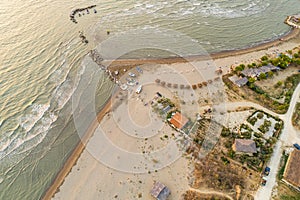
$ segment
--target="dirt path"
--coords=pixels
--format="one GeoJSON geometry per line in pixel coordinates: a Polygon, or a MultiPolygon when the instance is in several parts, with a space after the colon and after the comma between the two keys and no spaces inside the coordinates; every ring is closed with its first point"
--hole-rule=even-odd
{"type": "Polygon", "coordinates": [[[232,197],[225,193],[215,191],[205,190],[201,190],[193,188],[189,188],[190,191],[193,191],[201,194],[216,195],[220,196],[225,197],[231,200],[234,200],[232,197]]]}

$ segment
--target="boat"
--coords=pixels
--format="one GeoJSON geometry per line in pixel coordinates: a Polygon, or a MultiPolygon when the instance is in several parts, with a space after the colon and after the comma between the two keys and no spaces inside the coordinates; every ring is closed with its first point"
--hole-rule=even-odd
{"type": "Polygon", "coordinates": [[[142,85],[138,86],[138,88],[136,90],[137,95],[138,94],[141,93],[142,89],[142,85]]]}
{"type": "Polygon", "coordinates": [[[143,70],[138,66],[137,65],[136,69],[139,73],[143,73],[143,70]]]}
{"type": "Polygon", "coordinates": [[[133,73],[131,72],[127,73],[130,75],[128,76],[135,77],[137,76],[133,73]]]}
{"type": "Polygon", "coordinates": [[[136,81],[134,79],[128,78],[127,79],[127,85],[132,86],[136,84],[136,81]]]}
{"type": "Polygon", "coordinates": [[[129,87],[125,84],[123,84],[119,87],[123,90],[125,90],[129,87]]]}

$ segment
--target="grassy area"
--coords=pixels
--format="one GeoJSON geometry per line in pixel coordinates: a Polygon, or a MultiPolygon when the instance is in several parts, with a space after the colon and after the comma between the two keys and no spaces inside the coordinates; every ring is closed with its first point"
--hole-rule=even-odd
{"type": "Polygon", "coordinates": [[[276,197],[272,198],[275,200],[299,200],[300,198],[300,192],[297,191],[291,188],[284,183],[280,182],[279,181],[277,188],[277,193],[276,197]]]}
{"type": "Polygon", "coordinates": [[[294,126],[299,129],[300,129],[300,105],[299,101],[296,105],[295,110],[292,117],[292,122],[293,126],[294,126]]]}
{"type": "Polygon", "coordinates": [[[229,198],[219,195],[213,194],[206,194],[200,193],[193,191],[188,191],[183,195],[183,199],[186,200],[229,200],[229,198]]]}
{"type": "Polygon", "coordinates": [[[284,97],[284,101],[283,102],[279,102],[271,96],[269,91],[265,91],[261,88],[257,82],[255,83],[248,83],[248,85],[240,88],[234,84],[228,79],[233,74],[224,75],[223,77],[223,81],[228,88],[232,90],[237,94],[245,99],[256,102],[257,103],[277,113],[282,114],[286,113],[288,109],[291,98],[295,89],[300,82],[300,75],[299,73],[288,77],[282,84],[283,90],[282,97],[284,97]]]}
{"type": "Polygon", "coordinates": [[[280,162],[280,168],[277,175],[277,179],[280,180],[284,177],[283,176],[286,164],[288,159],[288,155],[285,154],[285,152],[283,152],[280,162]]]}

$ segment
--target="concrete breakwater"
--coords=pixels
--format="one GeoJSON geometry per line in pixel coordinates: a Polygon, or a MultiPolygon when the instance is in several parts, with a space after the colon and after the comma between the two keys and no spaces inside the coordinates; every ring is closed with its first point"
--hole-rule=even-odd
{"type": "Polygon", "coordinates": [[[95,49],[94,50],[90,50],[89,55],[95,63],[99,66],[101,70],[104,70],[106,74],[107,74],[111,81],[112,81],[118,84],[119,82],[118,80],[110,70],[106,66],[102,64],[103,59],[99,52],[95,49]]]}
{"type": "MultiPolygon", "coordinates": [[[[72,11],[71,10],[70,16],[70,20],[76,24],[78,23],[75,17],[75,16],[78,12],[80,17],[82,15],[79,13],[86,11],[87,15],[88,14],[91,12],[88,10],[96,7],[96,5],[92,5],[84,8],[78,8],[72,11]]],[[[94,13],[98,13],[97,12],[94,8],[94,13]]],[[[84,15],[84,13],[81,14],[84,15]]]]}
{"type": "Polygon", "coordinates": [[[285,21],[285,23],[294,28],[300,29],[300,15],[291,15],[293,16],[288,16],[285,21]]]}

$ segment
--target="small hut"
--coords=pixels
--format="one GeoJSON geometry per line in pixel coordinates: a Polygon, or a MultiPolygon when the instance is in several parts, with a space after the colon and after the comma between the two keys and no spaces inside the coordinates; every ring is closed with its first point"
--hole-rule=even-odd
{"type": "Polygon", "coordinates": [[[152,196],[157,200],[167,200],[167,199],[171,192],[170,191],[165,185],[157,181],[156,181],[153,186],[152,190],[150,192],[151,196],[152,196]]]}
{"type": "Polygon", "coordinates": [[[155,82],[159,84],[161,82],[160,79],[156,79],[155,82]]]}
{"type": "Polygon", "coordinates": [[[165,86],[167,84],[165,83],[167,82],[163,81],[161,82],[160,82],[162,86],[165,86]]]}
{"type": "Polygon", "coordinates": [[[193,90],[196,90],[197,89],[197,85],[192,85],[193,90]]]}
{"type": "Polygon", "coordinates": [[[184,89],[184,85],[182,83],[180,86],[180,89],[184,89]]]}
{"type": "Polygon", "coordinates": [[[173,84],[173,88],[178,88],[178,84],[173,84]]]}
{"type": "Polygon", "coordinates": [[[167,87],[171,87],[173,85],[171,83],[167,83],[167,87]]]}
{"type": "Polygon", "coordinates": [[[197,84],[198,88],[202,88],[202,84],[200,83],[197,84]]]}

